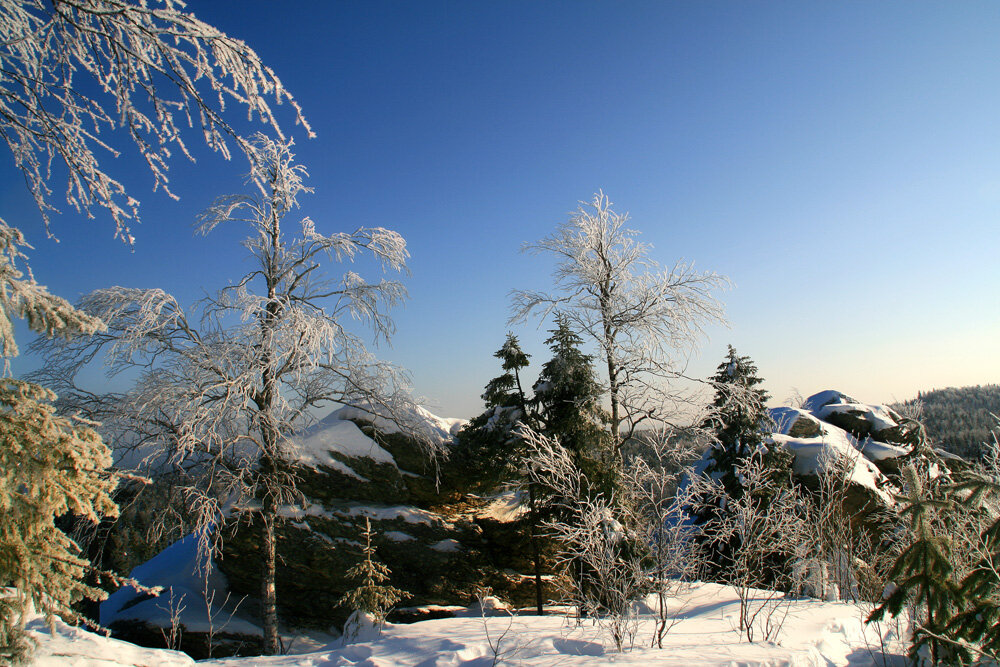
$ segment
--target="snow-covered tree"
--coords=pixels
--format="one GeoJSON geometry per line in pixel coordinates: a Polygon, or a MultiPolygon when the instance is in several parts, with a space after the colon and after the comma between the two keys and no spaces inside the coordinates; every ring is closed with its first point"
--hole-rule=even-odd
{"type": "MultiPolygon", "coordinates": [[[[144,0],[3,0],[0,4],[0,132],[16,168],[20,169],[51,237],[50,215],[57,210],[53,200],[54,180],[65,179],[65,203],[90,219],[101,208],[114,220],[116,236],[132,244],[130,225],[138,220],[138,202],[101,163],[121,155],[114,142],[130,140],[153,176],[154,189],[161,188],[169,194],[167,172],[172,152],[190,156],[184,137],[201,133],[209,148],[229,158],[229,142],[246,151],[251,143],[228,123],[223,112],[227,103],[244,108],[281,136],[269,99],[278,104],[289,103],[297,120],[311,133],[297,105],[276,76],[246,44],[195,18],[176,0],[149,3],[144,0]]],[[[100,319],[77,309],[36,282],[24,250],[30,248],[22,231],[8,224],[0,210],[0,353],[6,360],[18,353],[12,318],[24,318],[31,329],[51,337],[91,333],[104,329],[100,319]]],[[[40,596],[60,601],[64,591],[80,592],[64,578],[50,577],[48,587],[20,595],[45,608],[40,596]]],[[[48,395],[42,388],[20,385],[20,393],[44,404],[48,395]]],[[[89,461],[94,450],[82,446],[79,455],[62,448],[69,460],[89,461]]],[[[16,578],[0,572],[0,580],[16,578]]]]}
{"type": "Polygon", "coordinates": [[[86,585],[82,578],[89,566],[76,544],[56,526],[55,519],[68,513],[96,523],[103,516],[116,516],[117,507],[110,496],[118,480],[109,470],[111,454],[96,431],[86,424],[57,415],[51,403],[55,394],[35,385],[7,378],[0,380],[0,662],[16,662],[25,657],[26,646],[22,631],[25,610],[30,606],[49,615],[58,614],[69,620],[78,618],[71,605],[83,598],[102,599],[104,592],[86,585]]]}
{"type": "Polygon", "coordinates": [[[373,282],[350,270],[335,280],[323,275],[326,261],[358,260],[358,255],[369,254],[382,271],[403,271],[408,254],[401,235],[383,228],[360,228],[352,232],[321,234],[312,220],[304,217],[289,234],[286,219],[306,191],[304,167],[295,164],[289,144],[258,136],[252,148],[254,194],[224,196],[202,215],[202,231],[208,233],[223,222],[248,224],[250,235],[244,242],[254,267],[239,280],[188,311],[162,290],[113,287],[84,296],[81,309],[107,323],[108,329],[91,337],[39,343],[48,360],[37,376],[60,391],[65,400],[87,409],[124,448],[120,455],[147,462],[152,473],[168,470],[186,477],[187,495],[204,535],[222,524],[228,509],[244,511],[260,529],[262,602],[266,653],[278,651],[275,580],[276,554],[275,526],[280,505],[294,500],[295,472],[289,437],[310,421],[310,408],[334,402],[356,405],[408,428],[407,415],[416,414],[405,390],[405,377],[396,367],[376,360],[347,322],[360,321],[385,340],[395,331],[389,310],[406,296],[401,283],[383,278],[373,282]],[[97,396],[75,385],[78,370],[101,353],[106,355],[110,373],[139,372],[134,388],[123,393],[97,396]]]}
{"type": "Polygon", "coordinates": [[[629,439],[638,425],[649,418],[669,421],[676,416],[671,409],[679,395],[670,393],[669,381],[678,377],[677,356],[690,350],[698,341],[707,325],[723,321],[723,310],[713,293],[729,283],[716,273],[695,271],[693,265],[681,262],[666,270],[649,257],[650,246],[636,240],[637,232],[627,229],[628,215],[615,213],[608,198],[599,191],[589,204],[581,202],[579,209],[550,236],[524,247],[526,251],[552,254],[557,262],[554,272],[555,292],[513,291],[513,321],[521,321],[536,312],[546,315],[558,311],[566,318],[572,329],[596,344],[604,372],[610,411],[611,447],[620,460],[622,443],[629,439]]]}
{"type": "Polygon", "coordinates": [[[295,101],[273,72],[248,45],[195,18],[179,0],[151,2],[144,0],[5,0],[0,6],[0,132],[48,226],[52,205],[51,166],[57,165],[66,178],[66,203],[91,218],[94,206],[105,209],[115,222],[117,235],[131,243],[129,221],[137,218],[139,201],[127,195],[123,185],[100,166],[100,157],[116,158],[120,153],[104,139],[113,129],[129,137],[154,178],[154,186],[169,192],[167,171],[173,152],[191,157],[185,141],[186,127],[196,126],[210,149],[230,158],[229,142],[252,155],[251,141],[238,134],[222,115],[227,103],[245,106],[250,117],[257,116],[278,138],[283,136],[268,100],[292,105],[297,122],[309,129],[295,101]]]}
{"type": "Polygon", "coordinates": [[[376,624],[381,626],[387,614],[395,604],[408,597],[408,593],[385,583],[390,579],[391,572],[388,567],[377,559],[372,539],[374,532],[371,527],[370,518],[365,518],[365,530],[361,532],[365,540],[365,544],[362,550],[363,559],[344,574],[358,585],[345,594],[339,603],[353,610],[371,615],[376,624]]]}
{"type": "Polygon", "coordinates": [[[550,438],[556,438],[563,447],[570,451],[576,465],[584,471],[591,483],[610,492],[613,481],[613,464],[609,461],[605,423],[606,415],[600,404],[602,389],[596,378],[591,357],[580,350],[583,341],[571,328],[567,318],[557,313],[556,328],[550,331],[551,335],[545,342],[550,348],[553,357],[543,365],[538,378],[533,387],[534,396],[532,401],[537,417],[539,432],[550,438]]]}
{"type": "MultiPolygon", "coordinates": [[[[730,503],[750,491],[764,503],[763,489],[782,486],[770,483],[759,489],[747,489],[745,480],[739,472],[751,456],[759,457],[769,481],[787,480],[792,456],[768,443],[768,436],[774,426],[765,405],[769,395],[757,386],[764,381],[757,375],[757,368],[749,357],[738,355],[733,347],[729,346],[727,356],[710,380],[716,391],[709,415],[702,426],[714,439],[704,457],[701,474],[719,482],[720,496],[713,498],[701,498],[694,513],[697,522],[702,525],[721,520],[734,506],[730,503]]],[[[714,576],[729,571],[734,550],[739,548],[738,544],[715,539],[706,543],[714,576]]]]}
{"type": "Polygon", "coordinates": [[[740,599],[739,629],[750,642],[757,638],[774,641],[781,629],[787,610],[788,592],[795,589],[794,572],[785,566],[801,545],[808,544],[810,534],[805,518],[807,514],[802,496],[788,482],[790,469],[778,472],[766,462],[766,451],[759,449],[743,459],[735,470],[744,491],[736,496],[728,496],[721,481],[708,476],[692,474],[684,501],[697,512],[717,507],[718,499],[723,498],[724,512],[718,512],[711,521],[697,526],[703,538],[716,552],[725,554],[724,571],[719,575],[734,587],[740,599]],[[762,595],[757,589],[767,589],[762,595]]]}
{"type": "Polygon", "coordinates": [[[619,651],[632,646],[636,628],[636,611],[633,603],[650,589],[649,579],[643,565],[646,549],[640,537],[630,526],[636,522],[614,493],[594,492],[595,486],[577,464],[571,452],[554,439],[526,428],[521,431],[533,465],[528,468],[529,482],[549,491],[549,501],[555,510],[548,514],[543,525],[559,545],[558,560],[572,584],[567,592],[568,602],[576,607],[580,615],[594,618],[609,631],[619,651]]]}
{"type": "Polygon", "coordinates": [[[739,356],[730,344],[725,360],[718,366],[716,374],[709,379],[716,392],[710,415],[703,426],[714,434],[715,441],[713,449],[734,453],[752,451],[764,444],[774,426],[766,407],[769,394],[758,386],[764,382],[758,375],[758,369],[749,356],[739,356]]]}

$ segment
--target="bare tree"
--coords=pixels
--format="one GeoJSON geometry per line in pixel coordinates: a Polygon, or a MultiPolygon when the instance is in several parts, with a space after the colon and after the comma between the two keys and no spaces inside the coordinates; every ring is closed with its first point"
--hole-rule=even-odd
{"type": "Polygon", "coordinates": [[[679,376],[677,353],[689,351],[703,334],[707,324],[724,321],[722,308],[712,293],[728,285],[728,279],[711,272],[696,272],[692,264],[681,262],[666,270],[648,256],[651,247],[636,240],[637,232],[627,229],[628,215],[615,213],[603,192],[598,192],[589,204],[581,202],[578,210],[549,237],[524,246],[525,251],[551,254],[557,259],[554,273],[555,293],[514,290],[512,322],[523,321],[533,313],[561,313],[576,331],[595,342],[606,373],[613,450],[620,460],[622,443],[630,438],[638,424],[650,418],[662,420],[670,416],[663,408],[674,403],[679,395],[667,393],[666,382],[679,376]]]}
{"type": "Polygon", "coordinates": [[[691,533],[696,529],[689,522],[688,509],[690,505],[689,486],[679,490],[681,480],[690,473],[688,467],[698,453],[694,440],[678,440],[676,432],[672,428],[660,427],[642,439],[648,444],[644,455],[633,456],[626,467],[622,489],[630,495],[627,505],[635,513],[636,529],[649,551],[645,567],[653,591],[657,599],[656,616],[652,646],[662,648],[665,635],[676,621],[677,610],[668,609],[668,600],[676,596],[686,583],[698,579],[704,569],[703,556],[691,533]]]}
{"type": "Polygon", "coordinates": [[[104,423],[126,460],[146,462],[152,474],[168,470],[181,475],[202,536],[216,535],[228,509],[245,511],[259,524],[262,558],[261,589],[266,654],[278,652],[275,580],[276,554],[275,526],[280,505],[295,500],[295,460],[288,437],[308,422],[310,408],[332,402],[362,405],[376,416],[391,419],[407,428],[407,415],[415,414],[405,388],[405,377],[396,367],[373,359],[360,337],[347,328],[346,320],[360,320],[384,340],[395,330],[389,311],[406,296],[402,284],[383,278],[374,283],[349,270],[337,282],[323,277],[324,260],[351,260],[368,253],[384,271],[404,271],[408,255],[402,236],[384,228],[360,228],[350,233],[320,234],[310,218],[301,219],[295,234],[284,234],[281,221],[298,205],[298,196],[306,191],[304,167],[295,164],[288,143],[273,142],[260,134],[252,147],[254,194],[222,197],[201,218],[205,234],[226,221],[248,224],[251,234],[244,243],[255,266],[241,279],[188,311],[164,291],[115,287],[94,292],[82,299],[82,310],[106,322],[108,329],[91,337],[36,343],[49,359],[36,378],[58,388],[63,398],[104,423]],[[75,377],[82,367],[103,353],[112,373],[139,371],[134,388],[122,394],[98,395],[76,386],[75,377]]]}
{"type": "Polygon", "coordinates": [[[778,485],[765,468],[762,452],[748,456],[738,465],[738,474],[746,491],[738,497],[727,495],[719,482],[703,475],[692,475],[690,499],[726,497],[727,513],[701,527],[707,538],[720,543],[736,542],[727,575],[740,600],[739,630],[751,643],[757,636],[767,642],[775,640],[780,632],[789,607],[790,599],[780,588],[794,590],[793,571],[785,571],[785,582],[775,581],[775,570],[785,568],[787,561],[798,559],[814,551],[806,521],[803,500],[795,488],[778,485]]]}
{"type": "Polygon", "coordinates": [[[571,453],[557,441],[523,427],[520,432],[534,465],[529,468],[527,481],[550,491],[550,505],[556,509],[542,526],[560,545],[557,560],[573,583],[568,602],[576,606],[580,615],[595,619],[608,631],[619,651],[632,647],[638,627],[638,613],[634,602],[650,589],[643,561],[646,552],[640,536],[627,525],[633,523],[633,517],[623,516],[627,511],[616,497],[593,492],[593,486],[573,460],[571,453]]]}

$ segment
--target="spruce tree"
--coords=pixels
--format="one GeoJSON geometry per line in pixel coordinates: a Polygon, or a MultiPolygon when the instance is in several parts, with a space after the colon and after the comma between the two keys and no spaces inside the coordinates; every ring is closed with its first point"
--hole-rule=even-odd
{"type": "Polygon", "coordinates": [[[453,451],[457,467],[466,484],[477,490],[485,490],[516,477],[520,461],[516,428],[522,423],[532,424],[532,417],[528,412],[528,401],[524,393],[519,372],[529,365],[529,356],[520,347],[517,337],[508,332],[504,344],[493,356],[501,360],[503,373],[488,382],[481,397],[485,404],[485,411],[474,418],[458,433],[458,442],[453,451]]]}
{"type": "MultiPolygon", "coordinates": [[[[453,456],[458,475],[464,479],[465,484],[479,491],[493,491],[504,483],[522,479],[526,463],[523,442],[518,432],[521,427],[537,428],[537,418],[532,410],[521,383],[520,371],[529,365],[529,356],[520,347],[517,337],[509,332],[502,347],[493,355],[501,360],[503,373],[488,382],[482,396],[486,409],[459,432],[453,456]]],[[[528,532],[531,546],[536,598],[536,613],[541,616],[544,612],[541,545],[538,529],[541,519],[537,498],[536,485],[528,483],[527,487],[529,499],[528,532]]]]}
{"type": "Polygon", "coordinates": [[[96,431],[88,426],[57,415],[51,403],[56,397],[52,392],[36,385],[8,378],[0,379],[0,588],[13,586],[13,596],[0,596],[0,661],[18,662],[25,659],[28,647],[23,638],[24,614],[31,605],[51,618],[55,613],[70,621],[79,620],[71,605],[84,598],[103,599],[107,593],[84,583],[83,576],[90,566],[75,543],[55,525],[56,518],[70,513],[97,523],[102,516],[117,516],[118,510],[111,496],[117,480],[107,469],[112,463],[110,452],[96,431]]]}
{"type": "Polygon", "coordinates": [[[986,655],[994,659],[1000,658],[1000,519],[997,515],[996,507],[1000,501],[1000,445],[994,433],[994,442],[984,448],[986,453],[986,465],[976,467],[963,473],[963,478],[949,490],[968,506],[971,512],[986,517],[975,552],[979,557],[959,585],[957,595],[964,609],[952,618],[948,625],[948,630],[960,639],[977,646],[986,655]]]}
{"type": "Polygon", "coordinates": [[[533,388],[534,398],[532,402],[537,416],[539,432],[548,437],[558,439],[559,443],[570,452],[576,465],[584,472],[595,491],[611,492],[614,487],[614,464],[616,460],[611,451],[611,443],[605,428],[606,416],[600,402],[603,390],[596,377],[592,356],[581,352],[582,338],[571,329],[565,316],[557,315],[555,329],[550,330],[551,336],[545,341],[554,356],[545,363],[533,388]]]}
{"type": "MultiPolygon", "coordinates": [[[[702,474],[719,482],[724,490],[724,495],[717,498],[698,498],[691,508],[698,524],[705,525],[721,520],[731,499],[741,499],[745,493],[755,493],[754,489],[745,488],[744,481],[738,471],[752,455],[761,455],[764,468],[771,482],[784,479],[792,461],[789,453],[768,444],[768,435],[775,426],[765,407],[769,394],[758,386],[764,381],[758,375],[758,369],[749,357],[739,355],[730,344],[726,357],[710,380],[716,391],[709,416],[701,426],[713,436],[713,442],[707,454],[702,474]]],[[[709,567],[714,575],[723,575],[732,561],[733,551],[740,546],[732,539],[724,542],[707,540],[706,545],[709,567]]],[[[758,502],[767,502],[767,497],[760,497],[758,502]]]]}
{"type": "Polygon", "coordinates": [[[930,660],[929,664],[957,664],[962,656],[956,645],[936,638],[948,632],[947,625],[956,612],[960,601],[958,588],[952,577],[954,570],[952,563],[953,547],[951,536],[935,525],[936,515],[949,509],[951,503],[938,492],[927,470],[921,471],[912,463],[903,470],[907,493],[896,498],[903,504],[900,515],[908,520],[911,542],[898,557],[887,575],[894,586],[889,594],[869,616],[869,622],[881,620],[887,612],[896,616],[909,607],[913,611],[913,622],[918,626],[911,643],[910,658],[917,664],[921,664],[926,656],[930,660]]]}
{"type": "Polygon", "coordinates": [[[390,579],[391,572],[387,566],[376,558],[372,539],[374,533],[371,527],[370,519],[366,517],[365,521],[363,559],[357,564],[346,572],[346,577],[358,583],[357,587],[346,593],[339,602],[353,610],[363,612],[372,616],[377,624],[382,625],[387,614],[395,604],[410,596],[406,592],[385,583],[390,579]]]}

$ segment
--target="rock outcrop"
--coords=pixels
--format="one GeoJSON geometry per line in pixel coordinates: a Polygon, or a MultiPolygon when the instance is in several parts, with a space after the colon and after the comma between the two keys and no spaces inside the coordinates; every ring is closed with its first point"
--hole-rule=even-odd
{"type": "MultiPolygon", "coordinates": [[[[353,611],[337,603],[353,585],[344,574],[360,560],[366,519],[372,524],[377,557],[392,570],[391,584],[411,594],[393,619],[422,618],[428,614],[451,615],[449,609],[470,604],[485,586],[520,605],[529,603],[533,590],[524,572],[530,571],[521,503],[513,494],[489,499],[463,494],[449,484],[447,452],[464,420],[441,419],[420,408],[409,417],[406,431],[359,408],[343,407],[295,437],[293,451],[302,503],[280,508],[283,519],[278,528],[279,564],[277,578],[279,617],[286,625],[336,631],[353,611]],[[439,457],[428,456],[428,448],[438,448],[439,457]]],[[[244,600],[238,609],[238,642],[255,643],[260,634],[256,601],[259,589],[259,540],[251,512],[240,518],[235,511],[212,584],[221,591],[216,599],[244,600]]],[[[190,552],[193,536],[177,543],[132,574],[146,585],[163,585],[174,579],[175,595],[187,594],[187,607],[179,617],[195,655],[205,627],[203,595],[195,577],[193,556],[179,564],[177,554],[190,552]],[[172,562],[172,577],[160,576],[165,561],[172,562]]],[[[160,628],[169,628],[170,618],[162,612],[163,599],[144,599],[134,591],[117,593],[102,606],[102,622],[106,620],[118,635],[143,639],[156,645],[160,628]]],[[[220,609],[220,617],[233,611],[220,609]]]]}

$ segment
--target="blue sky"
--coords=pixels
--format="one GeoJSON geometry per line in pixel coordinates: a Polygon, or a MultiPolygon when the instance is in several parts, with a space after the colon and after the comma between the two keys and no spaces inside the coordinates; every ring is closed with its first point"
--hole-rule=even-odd
{"type": "MultiPolygon", "coordinates": [[[[191,1],[189,11],[252,45],[298,99],[318,136],[310,141],[284,117],[316,193],[302,200],[302,211],[328,232],[376,224],[402,232],[412,253],[409,303],[396,314],[398,336],[380,354],[411,369],[415,388],[441,415],[470,417],[480,409],[483,385],[499,371],[492,356],[509,329],[509,290],[551,286],[549,260],[519,253],[522,243],[539,239],[602,188],[665,265],[682,258],[730,277],[736,286],[723,296],[731,326],[712,329],[688,372],[709,376],[730,343],[755,360],[777,404],[797,388],[804,395],[832,387],[871,402],[910,398],[920,389],[1000,381],[1000,270],[1000,122],[1000,6],[994,3],[850,2],[242,2],[191,1]]],[[[59,245],[45,239],[22,183],[7,161],[0,168],[0,199],[6,219],[28,232],[37,279],[68,299],[111,284],[164,288],[186,302],[237,278],[245,269],[235,227],[204,238],[191,235],[193,218],[216,196],[241,190],[245,163],[201,152],[197,164],[174,161],[170,181],[179,203],[151,191],[151,178],[128,156],[109,166],[144,203],[134,252],[114,241],[109,220],[85,221],[69,210],[53,222],[59,245]]],[[[513,327],[540,368],[548,324],[513,327]]],[[[37,363],[25,356],[13,364],[15,374],[37,363]]]]}

